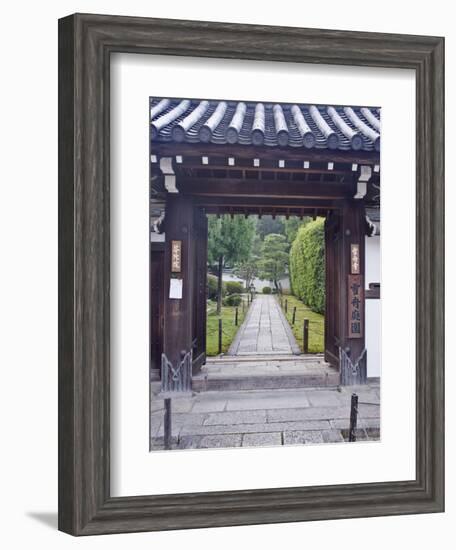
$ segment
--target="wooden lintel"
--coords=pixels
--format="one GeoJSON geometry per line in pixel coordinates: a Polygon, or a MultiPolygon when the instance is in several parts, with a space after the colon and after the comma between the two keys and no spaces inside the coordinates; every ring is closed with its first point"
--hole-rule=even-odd
{"type": "Polygon", "coordinates": [[[196,178],[178,178],[177,182],[180,192],[184,194],[212,196],[243,196],[282,197],[297,198],[301,197],[337,199],[348,198],[352,196],[354,188],[351,181],[343,183],[331,181],[323,182],[305,182],[296,180],[279,182],[272,180],[259,180],[196,178]]]}
{"type": "MultiPolygon", "coordinates": [[[[274,219],[279,216],[286,217],[286,211],[280,208],[276,208],[269,206],[253,206],[249,208],[247,213],[242,207],[220,208],[218,209],[210,206],[204,209],[206,214],[230,215],[232,217],[237,216],[237,215],[246,217],[254,215],[260,218],[263,216],[270,215],[274,219]]],[[[318,216],[324,217],[329,212],[323,209],[305,208],[301,209],[289,210],[289,217],[296,217],[300,218],[306,216],[312,216],[316,210],[318,216]]]]}
{"type": "Polygon", "coordinates": [[[194,197],[194,202],[196,206],[215,211],[221,211],[230,212],[230,209],[236,209],[240,212],[253,208],[262,209],[267,208],[273,212],[280,209],[285,214],[289,211],[289,215],[299,214],[303,209],[307,209],[313,212],[320,209],[324,211],[329,210],[339,209],[343,206],[343,201],[339,200],[296,199],[291,201],[286,199],[276,199],[252,197],[226,197],[222,198],[218,197],[194,197]]]}

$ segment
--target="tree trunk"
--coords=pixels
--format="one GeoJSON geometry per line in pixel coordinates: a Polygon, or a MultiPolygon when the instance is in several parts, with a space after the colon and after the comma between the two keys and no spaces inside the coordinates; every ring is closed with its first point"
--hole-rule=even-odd
{"type": "Polygon", "coordinates": [[[279,290],[278,281],[275,279],[273,280],[276,291],[279,292],[279,290]]]}
{"type": "Polygon", "coordinates": [[[218,259],[218,275],[217,296],[217,315],[221,315],[222,297],[222,285],[223,263],[223,255],[221,255],[218,259]]]}
{"type": "Polygon", "coordinates": [[[249,290],[250,285],[251,281],[251,278],[247,277],[245,280],[245,287],[248,292],[249,290]]]}

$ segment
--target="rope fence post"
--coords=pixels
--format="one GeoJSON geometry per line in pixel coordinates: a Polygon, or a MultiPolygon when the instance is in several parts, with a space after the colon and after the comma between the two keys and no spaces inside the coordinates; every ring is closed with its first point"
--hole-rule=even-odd
{"type": "Polygon", "coordinates": [[[358,398],[357,394],[353,393],[351,397],[350,423],[349,430],[349,442],[356,442],[357,414],[358,416],[358,398]]]}
{"type": "Polygon", "coordinates": [[[236,307],[235,310],[235,326],[238,326],[238,307],[236,307]]]}
{"type": "Polygon", "coordinates": [[[222,320],[220,317],[218,320],[218,354],[220,355],[222,352],[222,320]]]}
{"type": "Polygon", "coordinates": [[[164,401],[164,450],[171,450],[172,425],[171,412],[171,398],[165,398],[164,401]]]}
{"type": "Polygon", "coordinates": [[[289,300],[285,299],[285,311],[286,315],[288,311],[288,301],[289,300]]]}
{"type": "Polygon", "coordinates": [[[308,319],[304,319],[303,330],[303,351],[306,355],[309,351],[309,321],[308,319]]]}
{"type": "Polygon", "coordinates": [[[294,325],[296,320],[296,309],[297,309],[295,305],[293,309],[292,320],[292,325],[294,325]]]}

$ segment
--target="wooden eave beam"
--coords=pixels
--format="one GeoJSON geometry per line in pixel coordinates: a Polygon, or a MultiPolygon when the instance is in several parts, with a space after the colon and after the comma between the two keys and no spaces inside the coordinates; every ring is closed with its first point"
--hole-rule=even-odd
{"type": "Polygon", "coordinates": [[[252,159],[256,158],[267,159],[277,162],[281,160],[302,162],[306,160],[312,162],[355,163],[374,164],[380,164],[380,154],[375,151],[357,151],[349,150],[345,151],[324,149],[309,149],[289,147],[271,147],[265,146],[229,145],[179,143],[169,142],[152,142],[151,149],[154,155],[163,156],[174,156],[178,155],[200,157],[233,157],[237,159],[252,159]]]}
{"type": "Polygon", "coordinates": [[[289,173],[295,173],[306,174],[327,174],[343,176],[351,175],[352,177],[353,172],[349,167],[345,170],[334,170],[328,171],[327,167],[305,169],[301,167],[286,167],[278,170],[276,166],[272,166],[264,165],[260,167],[248,166],[243,166],[239,164],[233,167],[226,165],[219,164],[199,165],[183,162],[182,164],[178,165],[175,171],[177,175],[181,174],[187,170],[197,170],[201,173],[205,172],[209,175],[214,170],[222,170],[228,173],[233,172],[238,172],[241,170],[245,172],[256,172],[260,173],[264,172],[289,173]]]}

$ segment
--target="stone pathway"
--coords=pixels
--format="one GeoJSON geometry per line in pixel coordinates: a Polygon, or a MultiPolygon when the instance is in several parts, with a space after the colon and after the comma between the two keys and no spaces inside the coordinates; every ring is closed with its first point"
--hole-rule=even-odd
{"type": "Polygon", "coordinates": [[[257,295],[253,301],[250,307],[245,320],[232,343],[227,355],[236,356],[246,355],[291,354],[299,354],[300,350],[289,325],[281,310],[279,305],[275,297],[271,295],[257,295]]]}
{"type": "MultiPolygon", "coordinates": [[[[216,391],[203,392],[189,397],[172,399],[172,440],[174,449],[287,445],[334,443],[348,441],[351,393],[356,392],[359,397],[359,411],[357,437],[358,441],[380,440],[380,389],[378,383],[355,387],[290,389],[284,390],[216,391]]],[[[163,400],[154,395],[151,405],[151,450],[163,450],[163,400]]]]}

